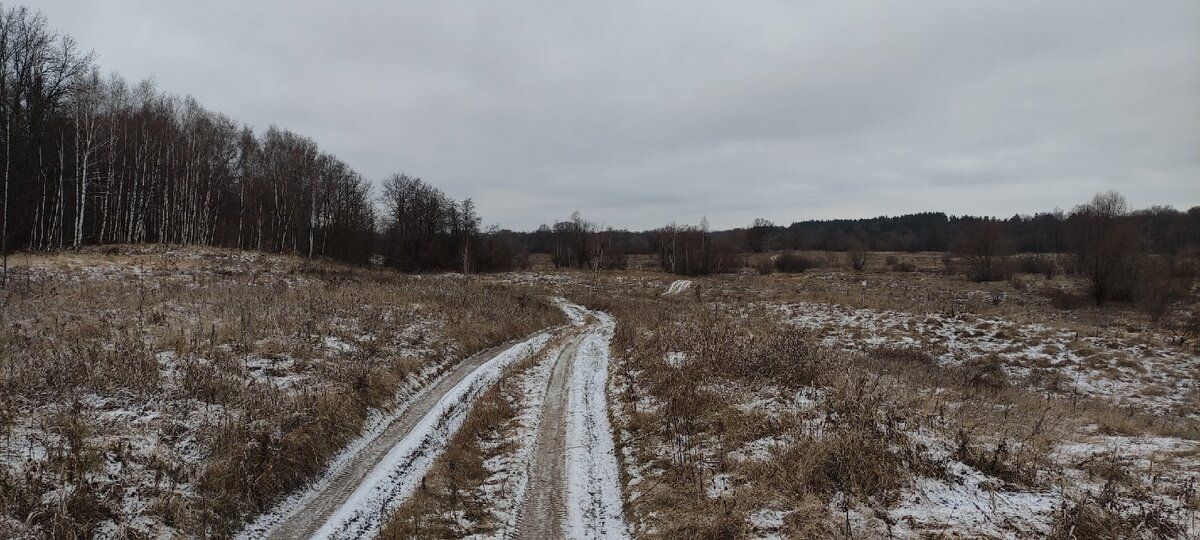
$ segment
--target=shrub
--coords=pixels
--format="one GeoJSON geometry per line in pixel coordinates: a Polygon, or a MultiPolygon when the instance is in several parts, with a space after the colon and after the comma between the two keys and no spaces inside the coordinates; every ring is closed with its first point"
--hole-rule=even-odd
{"type": "Polygon", "coordinates": [[[1076,257],[1077,268],[1089,282],[1093,299],[1098,306],[1109,300],[1132,300],[1140,258],[1144,255],[1140,229],[1135,218],[1130,215],[1128,204],[1121,194],[1112,191],[1096,195],[1090,203],[1078,207],[1068,220],[1068,238],[1076,257]]]}
{"type": "Polygon", "coordinates": [[[822,366],[829,366],[828,350],[820,346],[819,341],[804,333],[779,329],[762,340],[754,340],[756,347],[751,350],[744,360],[735,364],[745,367],[738,375],[745,377],[766,378],[775,383],[790,387],[798,387],[812,384],[822,366]]]}
{"type": "Polygon", "coordinates": [[[1153,321],[1157,322],[1166,314],[1171,305],[1184,299],[1187,293],[1187,284],[1192,280],[1173,279],[1171,267],[1166,261],[1152,259],[1146,261],[1142,266],[1139,278],[1134,288],[1134,299],[1138,308],[1149,315],[1153,321]]]}
{"type": "Polygon", "coordinates": [[[1017,270],[1023,273],[1036,274],[1042,275],[1047,279],[1051,279],[1058,274],[1058,267],[1054,260],[1048,256],[1044,255],[1026,255],[1017,258],[1016,264],[1017,270]]]}
{"type": "Polygon", "coordinates": [[[894,421],[896,417],[890,397],[878,391],[874,383],[866,378],[858,378],[835,386],[825,402],[830,420],[824,432],[803,437],[780,451],[770,466],[774,467],[772,480],[780,490],[799,498],[814,495],[827,501],[840,492],[855,501],[873,498],[887,499],[909,484],[915,469],[921,469],[925,462],[912,452],[913,444],[894,421]]]}
{"type": "Polygon", "coordinates": [[[935,360],[925,349],[911,346],[880,346],[870,350],[869,354],[878,360],[886,362],[899,363],[912,363],[926,365],[931,365],[935,364],[935,360]]]}
{"type": "Polygon", "coordinates": [[[1008,241],[1005,239],[1001,223],[993,220],[986,220],[977,223],[964,231],[952,242],[951,252],[960,257],[966,262],[965,272],[968,278],[978,282],[1005,280],[1012,274],[1008,256],[1011,251],[1008,241]]]}
{"type": "MultiPolygon", "coordinates": [[[[1178,345],[1183,345],[1192,340],[1200,339],[1200,309],[1180,318],[1173,324],[1171,330],[1174,335],[1172,341],[1178,345]]],[[[1200,350],[1200,341],[1194,344],[1196,349],[1200,350]]]]}
{"type": "Polygon", "coordinates": [[[849,243],[846,255],[848,264],[853,271],[860,272],[866,268],[870,253],[864,243],[855,239],[849,243]]]}
{"type": "Polygon", "coordinates": [[[775,269],[780,272],[789,273],[800,273],[810,269],[819,267],[820,265],[817,260],[792,252],[779,255],[775,260],[775,269]]]}

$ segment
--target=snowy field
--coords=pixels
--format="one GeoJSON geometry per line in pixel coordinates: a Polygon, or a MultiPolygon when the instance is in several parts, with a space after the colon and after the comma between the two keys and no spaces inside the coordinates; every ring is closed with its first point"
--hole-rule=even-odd
{"type": "Polygon", "coordinates": [[[1046,312],[1035,292],[1013,290],[1001,305],[951,275],[902,275],[890,290],[846,271],[826,271],[790,278],[744,275],[681,279],[655,272],[519,272],[462,279],[454,275],[409,276],[230,250],[133,250],[30,257],[16,269],[21,285],[4,317],[0,468],[1,532],[12,537],[54,537],[53,530],[89,537],[342,538],[820,538],[1195,538],[1199,532],[1200,422],[1196,381],[1200,358],[1189,344],[1125,311],[1046,312]],[[938,281],[947,284],[942,293],[914,293],[938,281]]]}

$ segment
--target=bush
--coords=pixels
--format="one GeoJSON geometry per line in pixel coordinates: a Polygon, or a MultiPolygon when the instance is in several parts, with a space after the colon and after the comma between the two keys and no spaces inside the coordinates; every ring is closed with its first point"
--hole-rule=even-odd
{"type": "Polygon", "coordinates": [[[1077,208],[1068,221],[1068,239],[1076,256],[1076,266],[1088,281],[1091,288],[1091,296],[1098,306],[1110,300],[1132,300],[1140,261],[1145,254],[1139,224],[1129,212],[1128,205],[1123,196],[1115,192],[1096,194],[1093,201],[1077,208]]]}
{"type": "Polygon", "coordinates": [[[863,377],[834,386],[823,403],[827,408],[829,421],[820,435],[807,435],[779,450],[774,460],[771,480],[779,490],[799,498],[812,495],[828,501],[839,493],[857,502],[871,499],[888,500],[911,482],[914,472],[924,469],[927,463],[912,451],[914,446],[897,423],[893,397],[880,392],[872,381],[863,377]]]}
{"type": "Polygon", "coordinates": [[[627,270],[628,266],[628,256],[622,253],[607,255],[598,259],[597,264],[598,268],[602,270],[627,270]]]}
{"type": "Polygon", "coordinates": [[[851,242],[850,241],[846,256],[849,267],[856,272],[861,272],[866,268],[870,253],[867,249],[865,243],[856,240],[851,242]]]}
{"type": "Polygon", "coordinates": [[[1027,255],[1017,258],[1017,268],[1019,272],[1033,274],[1040,274],[1051,280],[1058,273],[1058,267],[1054,260],[1048,256],[1042,255],[1027,255]]]}
{"type": "Polygon", "coordinates": [[[992,220],[986,220],[975,224],[962,232],[951,244],[951,252],[960,257],[965,263],[965,273],[969,279],[978,282],[997,281],[1006,279],[1011,275],[1012,271],[1008,258],[1011,248],[1000,223],[992,220]]]}
{"type": "Polygon", "coordinates": [[[1138,308],[1149,315],[1153,321],[1158,322],[1167,312],[1172,305],[1186,298],[1187,292],[1187,285],[1192,280],[1173,279],[1171,266],[1166,261],[1150,259],[1146,261],[1142,266],[1139,277],[1133,291],[1134,299],[1138,308]]]}
{"type": "Polygon", "coordinates": [[[744,360],[737,362],[738,367],[724,368],[739,376],[749,378],[765,378],[772,384],[780,384],[786,387],[795,388],[813,384],[823,366],[828,367],[831,361],[828,352],[813,336],[789,329],[780,329],[767,335],[766,339],[754,340],[754,347],[749,350],[744,360]]]}
{"type": "Polygon", "coordinates": [[[797,253],[790,252],[779,255],[775,260],[775,269],[780,272],[789,273],[800,273],[810,269],[816,268],[821,265],[815,260],[797,253]]]}

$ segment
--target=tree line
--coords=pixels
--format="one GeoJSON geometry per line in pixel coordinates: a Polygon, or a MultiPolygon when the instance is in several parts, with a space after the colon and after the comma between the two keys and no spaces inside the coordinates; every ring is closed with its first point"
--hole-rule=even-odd
{"type": "MultiPolygon", "coordinates": [[[[762,252],[776,250],[801,250],[846,251],[855,242],[862,242],[868,249],[876,251],[948,251],[959,236],[983,222],[994,223],[998,231],[1013,250],[1028,253],[1064,253],[1070,251],[1068,232],[1072,220],[1078,220],[1078,207],[1069,211],[1057,209],[1032,215],[1015,215],[1006,219],[967,215],[957,216],[934,212],[875,218],[797,221],[787,226],[778,226],[765,219],[758,219],[746,227],[717,233],[746,252],[762,252]]],[[[1127,218],[1139,229],[1139,234],[1147,249],[1154,253],[1173,254],[1183,250],[1200,248],[1200,206],[1183,211],[1167,206],[1153,206],[1145,209],[1126,209],[1127,218]]]]}
{"type": "Polygon", "coordinates": [[[1132,211],[1124,197],[1115,191],[1096,194],[1091,201],[1076,207],[1059,222],[1055,239],[1071,257],[1064,259],[1045,256],[1046,251],[1036,251],[1017,256],[1020,236],[1011,234],[1011,222],[985,219],[975,220],[964,227],[949,246],[949,251],[961,259],[963,273],[971,279],[982,282],[1009,279],[1016,271],[1043,274],[1048,278],[1062,271],[1077,273],[1087,280],[1092,301],[1099,305],[1112,300],[1125,301],[1135,300],[1148,306],[1154,314],[1187,292],[1200,270],[1198,266],[1197,235],[1200,231],[1200,209],[1194,208],[1185,214],[1169,209],[1153,208],[1148,211],[1132,211]]]}
{"type": "Polygon", "coordinates": [[[274,126],[259,134],[223,114],[207,110],[197,101],[160,92],[151,80],[131,85],[118,75],[102,76],[92,54],[83,52],[71,37],[53,32],[42,15],[23,7],[0,8],[0,136],[3,142],[3,198],[0,223],[0,252],[6,257],[13,250],[71,249],[91,244],[126,243],[197,244],[259,250],[364,263],[381,254],[389,265],[404,270],[460,269],[468,271],[511,267],[519,250],[505,239],[486,239],[471,201],[456,202],[417,178],[399,174],[385,182],[382,200],[374,198],[370,183],[348,165],[322,149],[310,138],[274,126]]]}
{"type": "MultiPolygon", "coordinates": [[[[848,251],[858,248],[874,251],[951,251],[959,238],[985,224],[1002,238],[1007,249],[1015,252],[1048,254],[1070,252],[1072,248],[1068,235],[1074,224],[1082,221],[1081,206],[1068,212],[1060,209],[1029,215],[1015,215],[1006,219],[977,216],[954,216],[939,211],[888,217],[798,221],[785,226],[760,218],[745,227],[726,230],[705,231],[717,251],[739,253],[760,253],[791,250],[848,251]]],[[[1166,205],[1133,210],[1126,207],[1122,218],[1136,231],[1139,242],[1147,252],[1169,255],[1200,249],[1200,206],[1182,212],[1166,205]]],[[[652,255],[660,252],[662,233],[682,226],[670,225],[663,228],[644,231],[606,230],[612,252],[627,255],[652,255]]],[[[519,243],[532,253],[554,253],[570,223],[561,222],[553,226],[543,225],[533,232],[512,233],[519,243]]]]}
{"type": "Polygon", "coordinates": [[[703,219],[699,226],[673,224],[643,232],[601,230],[576,213],[570,219],[526,233],[510,233],[524,248],[534,253],[549,253],[556,267],[624,268],[628,255],[656,255],[661,269],[675,274],[698,275],[736,271],[752,263],[747,254],[785,251],[769,259],[759,257],[754,266],[762,273],[803,271],[818,264],[795,252],[803,250],[843,251],[848,265],[854,271],[864,271],[871,251],[944,251],[958,258],[946,258],[947,266],[978,282],[1008,279],[1017,271],[1051,276],[1060,272],[1078,273],[1088,281],[1093,302],[1101,304],[1111,300],[1137,300],[1160,309],[1180,295],[1199,271],[1196,255],[1200,253],[1200,206],[1184,212],[1162,205],[1134,211],[1117,192],[1106,192],[1067,212],[1061,210],[1003,219],[968,216],[956,217],[937,212],[856,220],[801,221],[784,228],[758,218],[746,228],[711,232],[703,219]]]}

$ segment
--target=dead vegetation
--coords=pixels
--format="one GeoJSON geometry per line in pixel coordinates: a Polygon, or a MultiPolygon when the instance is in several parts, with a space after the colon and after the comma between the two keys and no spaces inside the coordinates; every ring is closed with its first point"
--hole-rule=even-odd
{"type": "MultiPolygon", "coordinates": [[[[1174,301],[1158,321],[1132,304],[1093,307],[1078,276],[1019,272],[1009,283],[984,287],[944,271],[940,254],[872,256],[861,273],[848,271],[839,255],[804,254],[821,265],[801,273],[740,274],[697,279],[685,294],[661,295],[673,278],[642,271],[509,274],[466,283],[449,277],[403,277],[280,258],[265,270],[220,251],[200,257],[167,255],[168,269],[127,258],[163,259],[119,252],[82,265],[69,254],[51,263],[28,262],[18,311],[4,311],[5,392],[18,400],[0,402],[0,427],[8,440],[3,495],[10,528],[33,513],[32,526],[61,535],[129,517],[120,505],[136,499],[139,518],[202,536],[222,536],[231,529],[211,525],[220,516],[248,516],[318,471],[330,448],[342,445],[371,409],[436,372],[438,360],[552,323],[554,308],[539,298],[558,293],[616,316],[610,400],[630,523],[641,538],[886,538],[890,537],[1181,538],[1196,531],[1200,432],[1194,362],[1195,296],[1174,301]],[[163,433],[154,446],[123,432],[163,433]],[[1073,303],[1068,310],[1054,306],[1059,293],[1073,303]],[[21,357],[26,347],[55,353],[21,357]],[[85,485],[70,482],[79,477],[103,479],[85,485]],[[797,325],[795,319],[808,313],[812,326],[797,325]],[[53,493],[55,510],[47,512],[46,493],[53,493]],[[39,468],[22,465],[32,455],[39,468]]],[[[389,537],[450,537],[495,530],[483,493],[496,487],[487,460],[512,451],[505,439],[514,419],[512,387],[507,381],[485,396],[418,493],[395,513],[389,537]]]]}
{"type": "Polygon", "coordinates": [[[199,537],[224,537],[320,472],[329,458],[356,435],[370,413],[412,393],[457,357],[549,326],[560,320],[560,310],[529,290],[448,276],[407,276],[316,261],[213,249],[125,248],[16,258],[13,285],[6,292],[0,336],[0,402],[4,403],[0,452],[0,532],[57,538],[103,533],[156,536],[168,530],[199,537]]]}
{"type": "MultiPolygon", "coordinates": [[[[1200,422],[1073,393],[1054,365],[1033,366],[1016,380],[1002,355],[971,355],[949,364],[939,360],[946,350],[890,343],[849,352],[823,345],[817,334],[783,324],[772,309],[753,309],[747,301],[780,297],[782,281],[770,276],[711,278],[693,285],[696,294],[663,297],[642,291],[626,278],[617,283],[593,283],[577,293],[584,299],[606,289],[612,295],[591,305],[612,310],[618,322],[614,348],[613,383],[618,451],[624,458],[629,518],[642,538],[752,538],[774,534],[789,538],[874,538],[955,535],[1039,538],[1069,530],[1109,530],[1107,537],[1179,538],[1195,519],[1196,458],[1166,459],[1163,444],[1194,448],[1200,438],[1200,422]],[[1093,469],[1109,454],[1118,455],[1124,477],[1119,483],[1102,479],[1093,469]],[[984,509],[945,514],[948,495],[984,509]],[[1110,529],[1084,529],[1092,521],[1110,529]]],[[[870,287],[867,302],[886,302],[870,287]]],[[[814,290],[802,286],[792,294],[811,296],[814,290]]],[[[1074,328],[1085,336],[1091,331],[1076,321],[1074,328]]],[[[1026,295],[1004,303],[1037,301],[1026,295]]],[[[996,335],[1005,339],[1027,339],[1019,335],[996,335]]]]}

